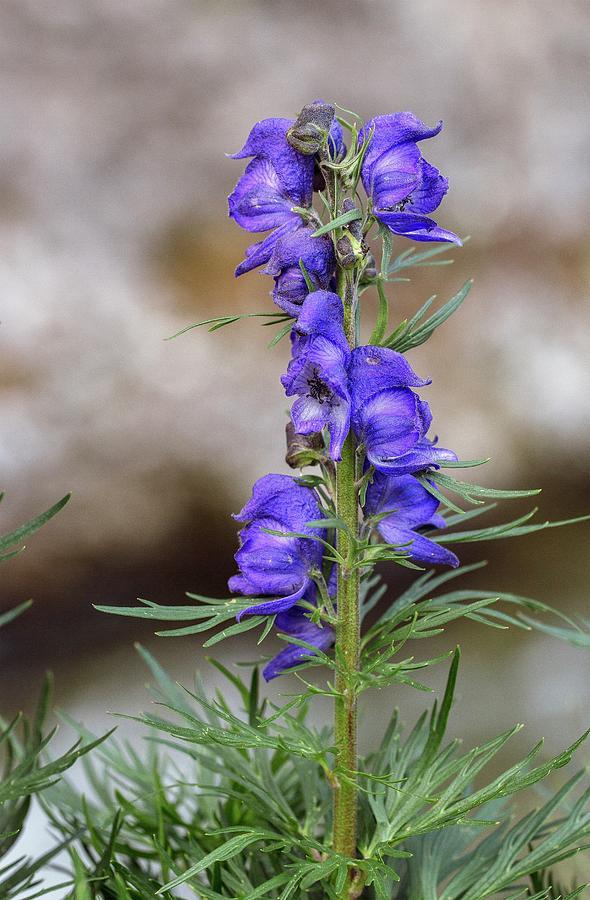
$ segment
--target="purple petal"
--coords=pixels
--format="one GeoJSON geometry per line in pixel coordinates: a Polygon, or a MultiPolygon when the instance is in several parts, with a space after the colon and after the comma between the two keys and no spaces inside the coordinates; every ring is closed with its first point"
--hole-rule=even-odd
{"type": "Polygon", "coordinates": [[[382,154],[404,143],[414,143],[437,135],[442,130],[442,121],[433,127],[429,127],[410,112],[400,112],[386,115],[378,116],[366,122],[359,134],[358,142],[360,146],[373,129],[373,135],[363,160],[363,184],[366,178],[370,180],[373,167],[382,154]]]}
{"type": "MultiPolygon", "coordinates": [[[[421,180],[419,185],[411,191],[411,198],[406,208],[409,212],[422,213],[429,213],[435,210],[440,204],[448,189],[448,180],[440,174],[438,169],[422,159],[420,163],[420,170],[421,180]]],[[[381,206],[386,204],[378,204],[381,206]]]]}
{"type": "Polygon", "coordinates": [[[238,622],[246,615],[273,615],[289,609],[293,606],[301,599],[308,589],[311,582],[307,578],[304,583],[295,591],[292,594],[259,603],[239,612],[236,616],[238,622]]]}
{"type": "Polygon", "coordinates": [[[387,526],[383,529],[380,524],[378,528],[388,542],[397,545],[409,545],[402,547],[412,561],[429,565],[447,565],[456,568],[459,564],[459,560],[454,553],[419,533],[402,527],[387,526]]]}
{"type": "Polygon", "coordinates": [[[330,238],[326,236],[313,237],[314,229],[308,226],[300,228],[286,236],[281,238],[274,247],[273,252],[265,272],[276,277],[286,267],[299,265],[301,259],[310,275],[316,275],[327,282],[335,261],[332,242],[330,238]]]}
{"type": "Polygon", "coordinates": [[[245,260],[239,264],[235,271],[235,276],[238,277],[255,268],[268,262],[276,242],[291,231],[297,229],[301,224],[301,219],[297,214],[292,214],[291,218],[261,241],[254,244],[247,248],[245,254],[245,260]]]}
{"type": "Polygon", "coordinates": [[[299,314],[301,307],[309,292],[300,264],[302,262],[311,280],[316,288],[324,288],[328,286],[332,275],[335,263],[332,240],[326,236],[313,237],[313,228],[303,226],[277,241],[267,266],[265,272],[275,277],[275,289],[272,297],[279,307],[295,317],[299,314]]]}
{"type": "Polygon", "coordinates": [[[387,471],[389,462],[411,451],[423,435],[422,420],[419,411],[417,395],[408,389],[400,389],[379,392],[368,400],[360,409],[356,408],[353,394],[353,426],[360,441],[365,444],[367,459],[377,468],[387,471]]]}
{"type": "Polygon", "coordinates": [[[346,367],[347,359],[341,348],[322,336],[309,338],[298,346],[298,353],[290,362],[286,374],[280,378],[288,396],[309,393],[322,403],[329,401],[330,395],[335,393],[345,400],[349,398],[347,371],[346,367]]]}
{"type": "Polygon", "coordinates": [[[454,233],[438,227],[435,221],[425,216],[407,212],[394,212],[375,208],[374,212],[376,217],[393,232],[419,242],[433,241],[452,242],[462,246],[462,240],[454,233]]]}
{"type": "MultiPolygon", "coordinates": [[[[299,204],[291,199],[287,193],[272,162],[265,158],[255,158],[247,167],[228,200],[229,214],[241,227],[251,232],[260,232],[269,230],[280,226],[298,214],[292,213],[292,207],[299,204]]],[[[297,215],[297,221],[301,221],[297,215]]]]}
{"type": "Polygon", "coordinates": [[[338,347],[348,360],[350,349],[344,333],[344,317],[342,300],[336,293],[324,290],[319,290],[309,294],[305,300],[294,328],[295,334],[307,336],[321,335],[338,347]]]}
{"type": "Polygon", "coordinates": [[[310,488],[297,484],[292,477],[287,475],[269,474],[259,479],[253,486],[252,497],[234,518],[241,522],[250,522],[254,520],[268,517],[276,519],[290,531],[315,533],[321,536],[321,531],[305,528],[306,521],[321,519],[323,516],[314,491],[310,488]]]}
{"type": "Polygon", "coordinates": [[[341,125],[336,118],[333,119],[328,138],[328,150],[331,160],[337,160],[343,158],[346,153],[346,147],[344,143],[343,130],[341,125]]]}
{"type": "Polygon", "coordinates": [[[457,461],[457,455],[448,449],[438,447],[424,436],[412,449],[397,458],[392,458],[380,461],[379,466],[381,470],[393,475],[400,475],[414,473],[431,468],[439,468],[440,462],[445,461],[457,461]]]}
{"type": "MultiPolygon", "coordinates": [[[[412,475],[394,476],[379,472],[375,472],[372,483],[367,488],[365,511],[370,515],[391,511],[391,516],[381,520],[378,526],[380,531],[393,523],[403,527],[415,528],[435,524],[432,520],[439,506],[439,501],[428,492],[412,475]]],[[[440,527],[438,518],[435,527],[440,527]]]]}
{"type": "Polygon", "coordinates": [[[404,387],[420,387],[431,383],[430,379],[422,379],[416,374],[402,354],[387,348],[375,347],[369,345],[353,349],[351,364],[349,369],[351,388],[354,398],[355,406],[360,407],[369,397],[382,390],[404,387]]]}
{"type": "Polygon", "coordinates": [[[295,120],[280,118],[267,118],[254,125],[243,148],[236,154],[230,155],[234,160],[252,156],[263,158],[272,162],[284,191],[296,206],[307,207],[311,205],[314,162],[312,156],[305,156],[295,151],[287,142],[285,135],[295,120]]]}
{"type": "MultiPolygon", "coordinates": [[[[279,631],[312,645],[323,651],[327,650],[334,643],[334,633],[332,627],[325,625],[321,627],[311,622],[301,607],[295,606],[277,617],[276,624],[279,631]]],[[[265,680],[269,681],[287,670],[296,666],[313,655],[313,651],[296,645],[289,645],[282,650],[264,667],[263,674],[265,680]]]]}
{"type": "Polygon", "coordinates": [[[294,318],[297,318],[303,302],[308,292],[307,284],[304,275],[298,265],[285,268],[279,275],[275,277],[275,285],[272,295],[274,303],[282,310],[294,318]]]}
{"type": "Polygon", "coordinates": [[[384,152],[376,161],[374,165],[368,170],[363,167],[363,183],[368,195],[372,196],[374,207],[382,209],[394,208],[398,203],[406,200],[420,186],[421,178],[421,155],[416,143],[404,143],[384,152]]]}
{"type": "Polygon", "coordinates": [[[327,426],[330,436],[330,457],[336,461],[340,461],[342,448],[350,427],[350,403],[335,396],[328,402],[321,403],[309,395],[300,396],[294,403],[291,412],[292,421],[297,433],[302,434],[308,434],[318,432],[327,426]]]}

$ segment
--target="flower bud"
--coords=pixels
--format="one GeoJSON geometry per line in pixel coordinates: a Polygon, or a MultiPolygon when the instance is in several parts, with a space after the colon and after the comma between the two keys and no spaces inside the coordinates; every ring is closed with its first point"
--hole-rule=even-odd
{"type": "Polygon", "coordinates": [[[303,107],[293,125],[287,132],[287,141],[295,150],[304,155],[314,155],[324,146],[327,140],[334,117],[335,109],[333,105],[320,101],[316,101],[303,107]]]}
{"type": "Polygon", "coordinates": [[[360,283],[365,284],[372,283],[377,276],[377,265],[374,257],[370,252],[367,257],[366,264],[361,275],[360,283]]]}
{"type": "MultiPolygon", "coordinates": [[[[361,219],[358,219],[348,224],[347,228],[358,241],[362,241],[363,237],[363,228],[361,219]]],[[[349,198],[345,198],[341,205],[341,214],[353,211],[357,208],[353,200],[349,198]]]]}
{"type": "Polygon", "coordinates": [[[365,258],[368,249],[364,240],[359,240],[347,229],[342,237],[337,240],[336,247],[337,257],[340,265],[344,268],[353,268],[365,258]]]}
{"type": "Polygon", "coordinates": [[[291,468],[298,469],[310,465],[317,465],[317,453],[324,449],[324,442],[321,432],[314,433],[305,435],[296,433],[292,422],[288,422],[286,426],[286,431],[287,451],[285,459],[287,463],[291,468]]]}

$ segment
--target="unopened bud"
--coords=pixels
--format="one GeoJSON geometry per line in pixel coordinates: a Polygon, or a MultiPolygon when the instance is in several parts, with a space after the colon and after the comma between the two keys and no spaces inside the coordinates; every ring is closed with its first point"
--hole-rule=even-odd
{"type": "Polygon", "coordinates": [[[372,283],[377,276],[377,267],[375,259],[373,255],[369,253],[366,264],[361,275],[360,284],[372,283]]]}
{"type": "Polygon", "coordinates": [[[320,101],[316,101],[303,107],[292,127],[287,132],[286,138],[291,147],[305,155],[315,155],[326,142],[335,114],[335,109],[333,105],[320,101]]]}
{"type": "Polygon", "coordinates": [[[352,268],[362,261],[366,255],[368,249],[364,240],[358,240],[348,229],[343,236],[337,240],[336,245],[337,256],[339,264],[345,268],[352,268]]]}
{"type": "Polygon", "coordinates": [[[324,442],[321,432],[303,435],[296,433],[292,421],[286,425],[286,433],[287,451],[285,459],[288,465],[292,468],[297,469],[312,465],[316,465],[318,461],[317,456],[324,448],[324,442]]]}
{"type": "MultiPolygon", "coordinates": [[[[362,241],[363,237],[363,230],[362,221],[360,218],[350,223],[347,227],[350,232],[358,241],[362,241]]],[[[341,214],[353,211],[357,208],[353,200],[349,198],[345,198],[341,205],[341,214]]]]}

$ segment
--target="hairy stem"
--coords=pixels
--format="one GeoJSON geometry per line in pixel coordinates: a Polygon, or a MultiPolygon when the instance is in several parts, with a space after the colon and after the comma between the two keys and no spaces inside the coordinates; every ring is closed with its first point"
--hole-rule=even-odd
{"type": "MultiPolygon", "coordinates": [[[[356,675],[359,663],[359,578],[357,569],[351,571],[345,566],[338,566],[337,601],[336,656],[340,667],[336,682],[337,695],[335,707],[336,783],[334,794],[333,843],[335,851],[351,857],[356,856],[358,787],[353,773],[357,770],[357,718],[356,675]],[[340,773],[347,775],[345,781],[340,777],[340,773]]],[[[349,533],[338,530],[338,550],[345,560],[352,561],[354,539],[358,534],[358,508],[356,486],[356,442],[351,431],[344,445],[341,459],[336,468],[336,515],[347,525],[349,533]]],[[[344,304],[345,332],[351,348],[356,344],[356,288],[352,274],[341,270],[338,279],[338,289],[344,304]]],[[[351,870],[349,883],[342,894],[343,899],[354,896],[352,883],[354,874],[351,870]]]]}

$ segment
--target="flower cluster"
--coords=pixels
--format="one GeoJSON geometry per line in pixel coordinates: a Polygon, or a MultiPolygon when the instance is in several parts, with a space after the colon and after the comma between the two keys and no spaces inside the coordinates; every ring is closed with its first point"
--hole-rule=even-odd
{"type": "MultiPolygon", "coordinates": [[[[323,579],[322,568],[324,530],[307,524],[324,518],[314,490],[298,484],[291,476],[269,474],[255,482],[251,499],[235,518],[246,523],[240,534],[241,545],[235,557],[241,572],[229,579],[230,590],[249,596],[256,596],[259,600],[240,613],[238,619],[247,614],[264,614],[277,615],[276,624],[279,631],[321,649],[327,649],[333,642],[333,629],[328,625],[315,625],[305,612],[317,604],[317,580],[323,579]],[[272,596],[271,600],[261,600],[262,596],[272,596]],[[306,608],[295,604],[304,600],[306,608]]],[[[263,670],[264,677],[268,680],[299,663],[310,652],[300,645],[288,645],[263,670]]]]}
{"type": "MultiPolygon", "coordinates": [[[[461,241],[426,215],[438,207],[449,185],[444,177],[421,156],[417,142],[439,134],[441,123],[430,129],[409,112],[378,116],[365,124],[358,135],[358,146],[346,151],[333,107],[318,100],[303,109],[298,119],[265,119],[254,126],[243,148],[233,158],[253,157],[229,199],[229,214],[249,232],[271,231],[269,235],[246,251],[246,259],[237,267],[236,276],[262,265],[274,279],[273,299],[279,308],[295,319],[291,335],[292,358],[281,380],[287,396],[295,398],[291,412],[294,434],[310,436],[324,448],[324,459],[338,464],[349,432],[354,435],[358,457],[363,459],[367,481],[363,511],[366,525],[376,539],[383,539],[418,564],[458,565],[457,556],[426,536],[422,530],[443,528],[446,522],[437,512],[439,502],[414,475],[425,474],[457,456],[428,437],[432,419],[430,408],[415,390],[430,383],[417,375],[402,354],[383,346],[349,346],[344,327],[343,299],[334,291],[337,255],[341,265],[357,265],[356,253],[366,254],[364,236],[375,221],[397,234],[419,241],[461,241]],[[369,201],[363,223],[352,217],[349,259],[343,260],[343,236],[325,232],[315,236],[320,220],[312,208],[313,191],[326,189],[325,164],[356,157],[360,162],[360,177],[369,201]]],[[[252,497],[236,518],[244,524],[236,559],[240,572],[229,580],[230,589],[253,599],[241,614],[275,615],[278,631],[302,643],[289,643],[264,669],[267,680],[307,659],[315,647],[323,651],[334,642],[331,620],[325,609],[326,598],[332,608],[336,584],[323,555],[328,531],[320,525],[326,513],[315,490],[286,475],[266,475],[255,484],[252,497]]],[[[341,206],[343,214],[357,211],[350,197],[341,206]]]]}

